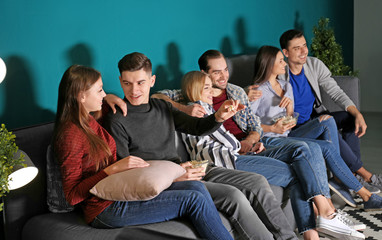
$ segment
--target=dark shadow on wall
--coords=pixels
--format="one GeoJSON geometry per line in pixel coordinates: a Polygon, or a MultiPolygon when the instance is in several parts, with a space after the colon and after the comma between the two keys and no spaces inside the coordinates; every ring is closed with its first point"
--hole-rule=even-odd
{"type": "Polygon", "coordinates": [[[166,89],[179,89],[181,86],[181,80],[184,74],[184,73],[180,68],[181,61],[181,57],[179,51],[179,49],[176,43],[173,42],[167,45],[167,61],[166,65],[158,65],[153,73],[156,75],[156,83],[150,93],[154,93],[159,90],[166,89]]]}
{"type": "Polygon", "coordinates": [[[34,89],[37,87],[32,85],[35,82],[31,75],[27,62],[21,56],[12,56],[6,59],[7,67],[7,76],[1,87],[5,87],[5,99],[4,110],[0,118],[0,122],[5,124],[8,129],[12,129],[53,121],[55,117],[55,113],[47,109],[43,109],[38,105],[34,89]]]}
{"type": "Polygon", "coordinates": [[[302,21],[300,19],[300,14],[297,10],[295,14],[294,29],[295,29],[299,30],[303,32],[305,32],[304,29],[304,25],[302,21]]]}
{"type": "Polygon", "coordinates": [[[86,66],[93,67],[93,60],[90,48],[85,44],[84,43],[80,43],[75,45],[68,50],[66,55],[69,62],[69,65],[72,65],[77,64],[86,66]]]}
{"type": "Polygon", "coordinates": [[[230,57],[234,55],[233,53],[233,49],[231,39],[227,36],[222,39],[221,47],[221,51],[225,57],[230,57]]]}
{"type": "Polygon", "coordinates": [[[238,18],[238,20],[236,22],[236,32],[238,40],[239,45],[241,49],[241,54],[254,54],[258,52],[259,47],[255,46],[251,46],[247,43],[247,39],[246,24],[244,18],[238,18]]]}

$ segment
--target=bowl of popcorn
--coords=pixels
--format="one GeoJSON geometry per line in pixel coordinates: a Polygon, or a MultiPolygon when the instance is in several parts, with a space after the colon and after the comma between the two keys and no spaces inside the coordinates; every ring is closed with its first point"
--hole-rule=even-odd
{"type": "Polygon", "coordinates": [[[208,160],[191,160],[192,168],[201,168],[201,167],[204,169],[200,172],[205,172],[209,162],[208,160]]]}
{"type": "Polygon", "coordinates": [[[296,124],[299,116],[299,113],[297,112],[295,112],[291,115],[289,115],[285,112],[283,112],[273,117],[272,120],[275,123],[279,121],[280,120],[282,120],[283,125],[292,124],[296,124]]]}

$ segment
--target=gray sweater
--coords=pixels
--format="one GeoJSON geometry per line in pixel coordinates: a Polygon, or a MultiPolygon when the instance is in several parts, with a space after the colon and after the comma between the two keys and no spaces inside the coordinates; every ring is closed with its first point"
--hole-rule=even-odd
{"type": "MultiPolygon", "coordinates": [[[[353,102],[346,94],[338,85],[335,80],[331,77],[331,73],[324,63],[320,60],[314,57],[307,57],[307,61],[303,66],[305,74],[314,92],[316,97],[315,110],[319,113],[327,109],[322,105],[321,90],[325,91],[331,98],[335,102],[341,107],[345,110],[350,106],[356,106],[353,102]]],[[[289,69],[288,67],[285,75],[280,75],[279,79],[287,80],[289,83],[289,69]]]]}
{"type": "Polygon", "coordinates": [[[119,160],[130,155],[139,157],[145,160],[170,160],[179,164],[180,160],[175,147],[175,130],[194,135],[204,135],[213,132],[221,126],[221,123],[216,122],[214,114],[206,118],[196,118],[188,115],[172,107],[171,104],[163,100],[150,98],[149,103],[136,106],[131,105],[125,98],[124,100],[127,104],[127,108],[128,112],[126,118],[119,110],[115,115],[111,112],[105,117],[103,126],[112,135],[116,142],[117,148],[117,156],[119,160]]]}

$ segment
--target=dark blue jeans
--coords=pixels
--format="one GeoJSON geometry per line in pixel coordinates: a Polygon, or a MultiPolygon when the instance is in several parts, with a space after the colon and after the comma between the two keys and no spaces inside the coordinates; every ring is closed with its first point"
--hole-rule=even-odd
{"type": "MultiPolygon", "coordinates": [[[[359,139],[354,133],[355,128],[354,121],[354,117],[347,112],[343,111],[328,113],[333,116],[337,129],[335,132],[333,129],[328,129],[331,134],[331,138],[334,144],[336,144],[336,140],[334,134],[336,133],[338,137],[336,137],[338,142],[339,151],[342,158],[353,173],[357,171],[363,166],[361,159],[361,151],[359,139]]],[[[299,126],[294,128],[289,134],[290,137],[307,137],[300,134],[301,133],[296,134],[296,132],[301,131],[305,131],[304,128],[309,129],[312,121],[318,120],[318,117],[310,120],[299,126]]],[[[330,126],[323,120],[319,127],[326,127],[330,126]]],[[[326,140],[329,139],[325,136],[321,136],[316,139],[326,140]]]]}
{"type": "Polygon", "coordinates": [[[222,223],[218,213],[207,190],[202,182],[196,181],[175,182],[167,189],[154,198],[148,201],[116,201],[95,218],[91,225],[97,228],[113,228],[133,225],[146,224],[166,221],[177,218],[182,217],[190,219],[201,237],[207,239],[233,239],[222,223]]]}
{"type": "Polygon", "coordinates": [[[340,129],[339,138],[340,152],[341,156],[352,172],[358,171],[363,165],[361,160],[360,143],[359,139],[354,133],[355,127],[354,122],[355,124],[355,120],[352,115],[345,111],[335,112],[331,113],[335,120],[337,125],[338,129],[340,129]]]}

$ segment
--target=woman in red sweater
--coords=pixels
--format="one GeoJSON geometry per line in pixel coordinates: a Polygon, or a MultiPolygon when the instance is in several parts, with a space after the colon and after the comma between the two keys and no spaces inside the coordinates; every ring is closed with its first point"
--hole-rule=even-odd
{"type": "Polygon", "coordinates": [[[131,155],[116,162],[116,145],[114,139],[100,126],[96,120],[99,116],[105,94],[100,73],[92,68],[74,65],[66,70],[60,82],[57,111],[54,133],[54,149],[61,166],[64,193],[68,202],[73,205],[80,204],[83,210],[86,222],[95,227],[108,228],[159,222],[180,217],[185,217],[190,219],[202,237],[208,239],[233,239],[223,225],[209,194],[201,182],[194,181],[176,182],[153,199],[146,201],[110,201],[99,198],[89,192],[92,187],[109,175],[135,168],[146,167],[150,164],[139,158],[131,155]]]}

